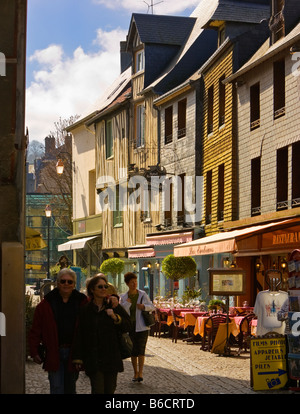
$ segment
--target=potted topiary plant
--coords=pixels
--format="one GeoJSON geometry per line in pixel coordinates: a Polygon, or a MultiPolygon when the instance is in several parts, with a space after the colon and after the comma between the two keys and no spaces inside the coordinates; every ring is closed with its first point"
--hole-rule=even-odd
{"type": "Polygon", "coordinates": [[[175,282],[183,278],[194,276],[196,272],[197,266],[195,261],[191,256],[176,257],[172,254],[169,254],[162,262],[162,271],[166,276],[167,278],[171,279],[175,282]]]}
{"type": "Polygon", "coordinates": [[[103,274],[111,273],[113,279],[113,283],[116,287],[116,278],[117,274],[120,274],[124,269],[124,261],[118,258],[111,258],[106,260],[101,264],[100,268],[100,272],[105,273],[103,274]]]}

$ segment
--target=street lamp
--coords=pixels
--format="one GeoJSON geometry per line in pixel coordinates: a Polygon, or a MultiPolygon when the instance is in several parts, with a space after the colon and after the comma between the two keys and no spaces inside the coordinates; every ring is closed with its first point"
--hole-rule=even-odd
{"type": "Polygon", "coordinates": [[[56,164],[56,170],[57,174],[62,175],[64,170],[64,164],[62,160],[63,159],[58,159],[57,163],[56,164]]]}
{"type": "Polygon", "coordinates": [[[45,208],[45,215],[47,219],[48,237],[48,250],[47,267],[47,279],[50,279],[50,223],[52,211],[50,206],[48,203],[45,208]]]}

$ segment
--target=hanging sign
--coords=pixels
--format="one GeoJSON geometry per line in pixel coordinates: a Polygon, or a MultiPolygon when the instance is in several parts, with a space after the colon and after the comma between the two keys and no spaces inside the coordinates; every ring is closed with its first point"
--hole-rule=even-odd
{"type": "Polygon", "coordinates": [[[273,390],[282,388],[286,385],[288,378],[286,356],[286,340],[284,335],[267,335],[264,337],[252,338],[250,345],[251,371],[251,385],[254,390],[273,390]]]}

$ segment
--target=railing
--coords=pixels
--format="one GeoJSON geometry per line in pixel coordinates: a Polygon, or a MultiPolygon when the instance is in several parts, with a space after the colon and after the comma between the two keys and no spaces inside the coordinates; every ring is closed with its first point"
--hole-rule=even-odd
{"type": "Polygon", "coordinates": [[[300,205],[300,198],[294,198],[296,199],[292,199],[292,208],[299,207],[300,205]]]}
{"type": "Polygon", "coordinates": [[[177,136],[178,140],[179,139],[186,136],[186,128],[181,128],[183,129],[178,129],[177,136]]]}
{"type": "Polygon", "coordinates": [[[260,207],[255,207],[251,208],[251,217],[256,216],[261,214],[261,207],[259,206],[260,207]]]}
{"type": "Polygon", "coordinates": [[[165,144],[171,143],[173,139],[173,134],[172,134],[165,136],[165,144]]]}
{"type": "Polygon", "coordinates": [[[275,111],[274,112],[274,119],[276,119],[284,115],[285,115],[285,107],[283,107],[279,109],[275,111]]]}
{"type": "Polygon", "coordinates": [[[250,129],[251,131],[259,127],[260,127],[260,119],[258,119],[256,120],[251,122],[250,125],[250,129]]]}
{"type": "Polygon", "coordinates": [[[288,209],[288,201],[286,200],[287,201],[283,201],[277,202],[276,206],[276,210],[278,211],[288,209]]]}

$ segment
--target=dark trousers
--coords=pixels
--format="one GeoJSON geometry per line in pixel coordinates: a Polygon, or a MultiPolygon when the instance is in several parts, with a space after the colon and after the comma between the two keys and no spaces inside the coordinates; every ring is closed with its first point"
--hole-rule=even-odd
{"type": "Polygon", "coordinates": [[[50,394],[76,394],[76,382],[78,378],[79,374],[78,372],[70,372],[68,369],[70,348],[60,348],[59,352],[60,356],[60,366],[58,371],[50,371],[48,374],[50,385],[50,394]]]}
{"type": "Polygon", "coordinates": [[[104,372],[98,371],[94,373],[89,375],[91,384],[91,390],[92,394],[114,394],[117,384],[117,372],[104,372]]]}

